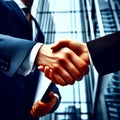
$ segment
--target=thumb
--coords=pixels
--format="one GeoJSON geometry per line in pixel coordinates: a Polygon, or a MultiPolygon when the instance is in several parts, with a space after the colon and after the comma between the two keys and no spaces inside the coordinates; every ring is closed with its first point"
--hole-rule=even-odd
{"type": "Polygon", "coordinates": [[[89,53],[87,52],[85,53],[80,55],[79,57],[83,60],[89,65],[90,63],[89,53]]]}
{"type": "Polygon", "coordinates": [[[69,46],[68,45],[69,41],[65,40],[62,40],[57,42],[50,48],[54,51],[53,52],[57,51],[62,48],[65,47],[69,46]]]}
{"type": "Polygon", "coordinates": [[[40,65],[39,67],[38,65],[38,69],[42,71],[43,73],[44,71],[44,66],[40,65]]]}
{"type": "Polygon", "coordinates": [[[51,91],[49,95],[49,99],[48,103],[51,104],[52,107],[56,104],[57,100],[57,98],[52,91],[51,91]]]}

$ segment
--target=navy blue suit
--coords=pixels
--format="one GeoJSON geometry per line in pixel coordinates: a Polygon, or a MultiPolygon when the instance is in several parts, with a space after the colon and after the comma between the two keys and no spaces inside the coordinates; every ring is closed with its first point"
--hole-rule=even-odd
{"type": "MultiPolygon", "coordinates": [[[[16,4],[12,1],[6,1],[0,0],[0,119],[3,120],[33,120],[32,116],[29,113],[33,103],[37,84],[38,76],[38,72],[40,72],[36,70],[32,73],[25,77],[17,74],[17,71],[25,59],[26,57],[30,52],[33,46],[38,42],[44,41],[44,37],[42,33],[43,32],[39,33],[39,40],[37,37],[35,42],[31,41],[32,40],[31,35],[32,34],[30,30],[29,31],[29,26],[28,22],[22,12],[16,4]]],[[[55,92],[60,96],[58,89],[55,86],[54,91],[55,92]]]]}

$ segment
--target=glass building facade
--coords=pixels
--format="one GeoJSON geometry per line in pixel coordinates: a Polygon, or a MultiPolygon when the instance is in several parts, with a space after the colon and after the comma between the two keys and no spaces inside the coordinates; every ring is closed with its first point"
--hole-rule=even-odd
{"type": "MultiPolygon", "coordinates": [[[[33,14],[36,18],[45,36],[45,40],[46,44],[55,42],[59,40],[66,39],[72,39],[78,41],[86,42],[100,37],[117,31],[120,29],[120,0],[35,0],[33,6],[33,14]]],[[[108,74],[104,76],[100,76],[97,72],[91,62],[89,74],[84,77],[80,82],[74,82],[76,84],[63,87],[58,85],[58,87],[61,93],[62,99],[61,103],[57,110],[52,114],[47,115],[44,117],[40,118],[40,120],[119,120],[120,118],[120,76],[120,72],[118,71],[114,73],[108,74]]]]}

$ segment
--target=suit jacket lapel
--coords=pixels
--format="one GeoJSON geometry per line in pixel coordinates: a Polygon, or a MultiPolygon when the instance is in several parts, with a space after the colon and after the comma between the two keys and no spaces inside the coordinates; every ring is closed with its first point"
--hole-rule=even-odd
{"type": "MultiPolygon", "coordinates": [[[[11,14],[13,14],[18,17],[19,17],[19,21],[20,19],[26,27],[29,28],[29,24],[26,18],[21,10],[15,2],[11,0],[6,0],[5,3],[6,1],[6,5],[11,12],[11,14]]],[[[44,36],[41,30],[40,29],[40,28],[38,24],[34,18],[33,18],[35,22],[36,26],[38,30],[35,40],[36,41],[44,43],[44,36]]]]}
{"type": "Polygon", "coordinates": [[[25,17],[23,13],[16,3],[14,1],[10,0],[7,0],[5,1],[6,5],[11,12],[13,14],[18,17],[19,17],[19,21],[20,19],[25,25],[29,25],[28,22],[25,17]]]}

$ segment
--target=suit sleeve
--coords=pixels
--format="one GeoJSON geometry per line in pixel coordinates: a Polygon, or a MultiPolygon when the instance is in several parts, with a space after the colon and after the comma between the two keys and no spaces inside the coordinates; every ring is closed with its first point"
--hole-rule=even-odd
{"type": "Polygon", "coordinates": [[[113,72],[120,70],[120,32],[117,32],[112,34],[96,39],[97,40],[93,40],[89,42],[87,42],[88,49],[92,60],[95,67],[99,74],[103,75],[113,72]]]}
{"type": "Polygon", "coordinates": [[[23,62],[28,54],[29,54],[32,48],[36,43],[28,40],[16,38],[5,35],[0,34],[0,71],[4,74],[5,74],[10,77],[12,77],[16,72],[23,62]]]}

